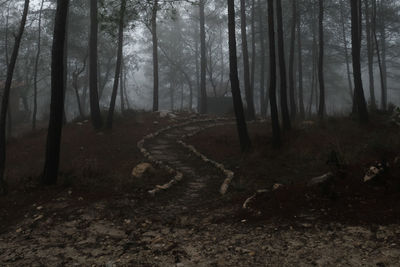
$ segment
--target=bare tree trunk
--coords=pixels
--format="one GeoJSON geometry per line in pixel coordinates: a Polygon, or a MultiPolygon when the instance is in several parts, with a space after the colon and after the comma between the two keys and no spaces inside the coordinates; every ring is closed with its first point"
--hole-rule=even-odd
{"type": "MultiPolygon", "coordinates": [[[[252,0],[251,9],[251,40],[252,50],[251,59],[250,82],[250,86],[253,97],[253,103],[254,101],[254,96],[255,80],[256,52],[256,40],[255,17],[256,8],[255,5],[255,0],[252,0]]],[[[255,110],[255,106],[254,109],[254,113],[256,113],[255,110]]],[[[254,107],[254,102],[253,105],[254,107]]]]}
{"type": "Polygon", "coordinates": [[[380,71],[381,91],[381,108],[384,110],[388,109],[387,108],[387,100],[385,97],[386,87],[385,83],[384,72],[382,64],[380,48],[377,36],[377,25],[376,21],[377,13],[377,7],[376,0],[372,0],[373,6],[372,27],[373,34],[374,36],[375,46],[377,54],[379,70],[380,71]]]}
{"type": "Polygon", "coordinates": [[[207,102],[206,79],[206,70],[207,66],[206,49],[206,44],[205,21],[205,0],[200,0],[199,4],[200,22],[200,52],[201,56],[200,63],[200,91],[201,95],[200,102],[200,107],[199,111],[203,114],[207,113],[207,102]]]}
{"type": "Polygon", "coordinates": [[[302,39],[301,28],[301,16],[299,10],[297,13],[297,33],[298,59],[298,75],[299,75],[298,79],[299,92],[298,90],[299,104],[300,117],[302,120],[305,119],[305,112],[303,86],[303,74],[302,53],[302,42],[301,37],[302,39]]]}
{"type": "Polygon", "coordinates": [[[122,52],[121,67],[121,72],[119,76],[120,76],[120,99],[121,113],[123,114],[125,110],[125,104],[124,87],[125,68],[124,61],[124,57],[122,52]]]}
{"type": "Polygon", "coordinates": [[[3,93],[1,109],[0,120],[0,193],[7,194],[7,187],[6,183],[4,179],[5,163],[6,159],[6,125],[7,111],[9,107],[9,99],[13,75],[18,55],[20,45],[26,22],[29,6],[29,0],[25,0],[24,9],[20,25],[19,30],[15,38],[14,46],[9,64],[7,68],[7,73],[5,85],[3,93]]]}
{"type": "MultiPolygon", "coordinates": [[[[120,75],[122,63],[123,49],[123,44],[124,18],[126,6],[126,0],[121,0],[121,4],[119,18],[118,41],[117,61],[116,63],[114,81],[111,99],[107,120],[106,126],[109,130],[110,129],[112,128],[115,105],[118,89],[120,75]]],[[[123,99],[123,96],[121,96],[121,99],[123,99]]]]}
{"type": "Polygon", "coordinates": [[[38,68],[41,50],[41,23],[44,0],[42,0],[39,13],[38,30],[38,31],[37,52],[35,60],[34,75],[34,94],[32,121],[32,131],[36,130],[37,110],[37,85],[38,81],[37,80],[38,72],[38,68]]]}
{"type": "Polygon", "coordinates": [[[228,18],[229,40],[229,48],[230,70],[230,77],[231,83],[234,108],[236,117],[237,127],[240,143],[241,148],[242,152],[246,152],[250,150],[251,146],[251,142],[248,133],[244,112],[239,83],[238,73],[237,66],[237,53],[236,42],[235,19],[235,13],[234,0],[227,0],[228,4],[228,18]]]}
{"type": "Polygon", "coordinates": [[[265,59],[266,55],[265,46],[265,39],[263,23],[262,1],[258,0],[258,14],[259,30],[260,56],[261,56],[260,63],[260,87],[259,91],[260,97],[259,101],[260,105],[260,113],[262,117],[266,117],[267,113],[266,99],[265,92],[265,59]]]}
{"type": "Polygon", "coordinates": [[[93,127],[97,130],[101,128],[103,123],[102,121],[99,104],[98,87],[98,78],[97,74],[98,62],[98,22],[97,13],[98,13],[96,0],[90,0],[90,27],[89,50],[89,73],[90,105],[91,116],[93,127]]]}
{"type": "Polygon", "coordinates": [[[346,35],[345,23],[346,21],[344,13],[344,3],[342,3],[346,0],[341,0],[340,5],[341,24],[342,26],[342,36],[344,44],[344,48],[346,65],[347,77],[349,89],[349,94],[351,99],[353,99],[353,93],[354,95],[353,88],[353,84],[351,79],[350,64],[350,58],[348,50],[348,43],[346,35]]]}
{"type": "Polygon", "coordinates": [[[274,147],[281,147],[281,133],[279,121],[276,94],[276,78],[277,74],[276,67],[276,55],[275,42],[274,11],[273,0],[268,0],[268,16],[269,38],[269,42],[270,64],[270,76],[269,93],[271,113],[271,117],[273,137],[273,143],[274,147]]]}
{"type": "Polygon", "coordinates": [[[64,99],[64,63],[63,65],[64,57],[66,31],[67,17],[69,0],[57,0],[57,5],[54,30],[52,52],[51,75],[51,94],[50,117],[48,131],[45,162],[41,183],[47,185],[57,184],[57,179],[59,166],[61,137],[62,127],[64,99]]]}
{"type": "Polygon", "coordinates": [[[370,11],[369,0],[364,0],[365,7],[366,33],[367,44],[368,64],[368,69],[369,83],[371,108],[372,110],[376,110],[376,100],[375,96],[374,79],[373,59],[374,55],[373,50],[374,50],[372,34],[371,27],[371,20],[370,11]]]}
{"type": "Polygon", "coordinates": [[[364,96],[361,73],[361,11],[361,0],[352,0],[351,3],[351,11],[352,33],[352,50],[353,66],[353,70],[355,89],[355,101],[360,122],[366,123],[369,119],[368,116],[368,112],[364,96]]]}
{"type": "Polygon", "coordinates": [[[240,0],[241,12],[241,29],[242,45],[243,63],[244,77],[245,91],[247,107],[247,116],[249,120],[254,120],[255,116],[253,97],[253,94],[251,89],[250,72],[249,60],[248,49],[247,34],[246,11],[246,7],[245,0],[240,0]]]}
{"type": "Polygon", "coordinates": [[[277,26],[278,42],[278,46],[280,77],[280,89],[281,109],[283,126],[285,130],[291,130],[291,123],[289,113],[288,105],[287,86],[287,82],[285,57],[284,48],[285,48],[284,43],[283,30],[282,7],[281,0],[276,0],[277,8],[276,6],[277,14],[277,26]]]}
{"type": "Polygon", "coordinates": [[[291,36],[290,46],[289,67],[289,91],[290,107],[290,111],[291,119],[294,120],[296,116],[297,110],[296,111],[295,90],[295,74],[294,69],[295,47],[295,42],[297,18],[297,7],[296,0],[292,0],[292,15],[291,36]]]}
{"type": "Polygon", "coordinates": [[[154,0],[153,4],[152,13],[151,23],[152,31],[153,54],[153,111],[158,111],[159,107],[159,80],[158,51],[158,47],[157,26],[157,22],[158,4],[158,0],[154,0]]]}
{"type": "Polygon", "coordinates": [[[320,92],[320,97],[318,113],[320,119],[323,119],[326,111],[325,102],[325,91],[324,70],[324,31],[323,27],[324,11],[324,0],[319,0],[319,57],[318,72],[318,76],[320,92]]]}

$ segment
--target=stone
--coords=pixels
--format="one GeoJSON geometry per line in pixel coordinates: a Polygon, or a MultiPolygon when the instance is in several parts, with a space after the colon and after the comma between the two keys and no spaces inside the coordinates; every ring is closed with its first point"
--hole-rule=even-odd
{"type": "Polygon", "coordinates": [[[156,171],[150,163],[139,163],[132,171],[132,176],[138,178],[142,178],[144,174],[149,173],[153,173],[156,171]]]}

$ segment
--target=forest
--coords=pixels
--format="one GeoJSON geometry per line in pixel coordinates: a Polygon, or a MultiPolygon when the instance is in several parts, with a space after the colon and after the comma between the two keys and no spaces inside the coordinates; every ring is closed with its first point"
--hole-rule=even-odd
{"type": "Polygon", "coordinates": [[[276,266],[396,266],[400,260],[400,1],[395,0],[0,0],[0,266],[276,266]]]}

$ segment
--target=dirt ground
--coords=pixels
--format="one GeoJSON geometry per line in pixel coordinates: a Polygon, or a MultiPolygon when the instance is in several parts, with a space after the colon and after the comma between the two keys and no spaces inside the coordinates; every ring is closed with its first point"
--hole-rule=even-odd
{"type": "MultiPolygon", "coordinates": [[[[170,148],[162,156],[187,170],[182,182],[153,197],[147,191],[172,179],[162,168],[137,180],[131,176],[132,167],[146,160],[135,145],[144,136],[172,123],[188,121],[189,113],[170,118],[148,113],[136,113],[124,120],[118,120],[112,133],[94,132],[88,122],[70,124],[64,129],[60,182],[58,186],[46,188],[36,186],[43,162],[43,146],[46,132],[41,131],[12,141],[9,146],[7,175],[11,194],[0,198],[0,266],[277,266],[397,266],[400,260],[399,193],[396,182],[400,176],[396,165],[391,166],[376,184],[363,184],[359,182],[370,164],[385,157],[392,161],[399,150],[398,128],[383,124],[362,127],[348,119],[333,120],[324,126],[316,124],[298,125],[292,133],[285,135],[286,146],[280,151],[270,149],[270,131],[267,123],[254,123],[250,128],[254,150],[245,156],[239,156],[235,128],[229,125],[214,127],[185,140],[209,157],[218,161],[235,172],[235,178],[226,196],[218,195],[219,186],[225,178],[207,164],[200,164],[194,156],[176,145],[166,144],[162,135],[147,145],[157,144],[152,153],[161,149],[159,143],[170,148]],[[334,180],[334,187],[309,189],[304,186],[306,180],[331,170],[327,162],[332,150],[337,151],[343,163],[346,175],[334,180]],[[276,182],[286,185],[277,190],[258,195],[251,207],[252,211],[243,211],[242,206],[245,199],[261,188],[271,188],[276,182]]],[[[186,128],[178,128],[164,134],[179,136],[186,128]]],[[[198,127],[200,123],[193,123],[192,129],[198,127]]]]}

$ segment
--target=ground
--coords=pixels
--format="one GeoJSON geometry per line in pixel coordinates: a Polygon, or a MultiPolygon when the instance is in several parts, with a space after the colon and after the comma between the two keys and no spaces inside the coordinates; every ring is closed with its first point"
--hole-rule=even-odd
{"type": "Polygon", "coordinates": [[[394,163],[400,147],[398,128],[380,119],[368,126],[360,126],[349,118],[332,119],[325,124],[313,123],[299,124],[294,131],[284,136],[285,146],[280,150],[272,150],[268,122],[255,122],[249,126],[254,150],[244,156],[240,154],[235,128],[231,120],[219,121],[215,118],[184,114],[173,116],[137,112],[128,115],[128,119],[118,119],[112,132],[94,132],[88,121],[72,123],[64,127],[61,172],[59,186],[43,188],[36,184],[43,164],[45,132],[40,131],[11,141],[8,147],[7,175],[11,194],[0,198],[0,266],[41,266],[78,265],[113,266],[327,266],[349,265],[396,266],[400,258],[399,195],[399,166],[394,163]],[[156,170],[139,179],[131,176],[132,169],[139,163],[148,161],[138,149],[136,144],[145,136],[172,124],[181,126],[166,130],[144,142],[144,147],[155,160],[163,163],[155,166],[156,170]],[[235,172],[235,177],[225,197],[219,194],[219,187],[225,178],[222,172],[176,143],[176,138],[192,145],[205,155],[235,172]],[[334,170],[337,177],[326,187],[310,187],[304,186],[309,179],[331,171],[333,167],[327,163],[333,150],[340,160],[340,172],[334,170]],[[387,160],[391,164],[376,182],[365,184],[361,181],[370,164],[387,160]],[[172,177],[165,169],[165,164],[183,173],[183,180],[153,196],[148,191],[168,182],[172,177]],[[257,194],[249,210],[242,210],[242,203],[259,189],[268,189],[267,193],[257,194]],[[272,191],[272,185],[283,184],[278,190],[272,191]],[[200,131],[197,135],[187,138],[183,136],[200,131]]]}

